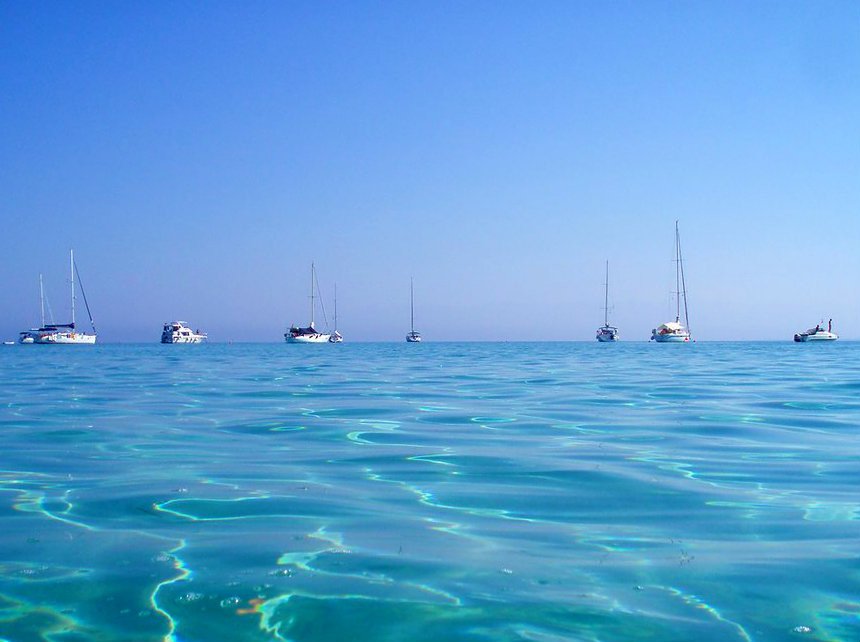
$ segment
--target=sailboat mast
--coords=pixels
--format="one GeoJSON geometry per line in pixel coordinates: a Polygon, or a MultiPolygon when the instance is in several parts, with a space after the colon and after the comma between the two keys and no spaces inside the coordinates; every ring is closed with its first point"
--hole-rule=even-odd
{"type": "MultiPolygon", "coordinates": [[[[681,289],[683,294],[685,318],[685,323],[688,335],[691,335],[689,320],[686,288],[684,270],[681,250],[680,239],[679,235],[677,235],[678,251],[678,255],[681,283],[681,289]]],[[[676,235],[677,233],[677,226],[676,228],[676,235]]]]}
{"type": "Polygon", "coordinates": [[[314,326],[314,296],[315,274],[315,269],[314,264],[312,261],[311,282],[311,292],[310,296],[311,302],[311,314],[310,327],[313,328],[314,326]]]}
{"type": "Polygon", "coordinates": [[[73,250],[70,250],[70,262],[71,284],[71,322],[73,329],[75,324],[75,291],[74,268],[74,263],[73,250]]]}
{"type": "Polygon", "coordinates": [[[681,294],[680,273],[680,244],[678,226],[678,222],[676,219],[676,255],[675,259],[676,265],[676,323],[680,323],[680,298],[681,294]]]}
{"type": "Polygon", "coordinates": [[[337,332],[337,287],[335,282],[334,287],[334,328],[336,334],[337,332]]]}
{"type": "Polygon", "coordinates": [[[414,278],[410,277],[410,310],[411,314],[410,329],[414,334],[414,278]]]}
{"type": "Polygon", "coordinates": [[[608,326],[608,290],[609,268],[608,259],[606,262],[606,269],[605,292],[605,302],[604,309],[605,313],[604,326],[608,326]]]}
{"type": "Polygon", "coordinates": [[[45,318],[44,299],[43,282],[43,278],[42,274],[39,275],[40,291],[40,305],[41,327],[45,327],[45,318]]]}

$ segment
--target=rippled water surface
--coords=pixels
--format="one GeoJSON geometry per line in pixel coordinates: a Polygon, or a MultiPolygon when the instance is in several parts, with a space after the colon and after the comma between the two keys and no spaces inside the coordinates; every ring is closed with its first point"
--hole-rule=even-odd
{"type": "Polygon", "coordinates": [[[860,344],[411,344],[5,347],[0,357],[0,640],[235,642],[271,640],[318,641],[684,641],[859,640],[860,630],[860,344]]]}

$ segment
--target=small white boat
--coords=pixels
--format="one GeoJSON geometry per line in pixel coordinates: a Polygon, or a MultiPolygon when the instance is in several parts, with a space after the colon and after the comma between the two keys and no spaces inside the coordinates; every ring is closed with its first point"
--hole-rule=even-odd
{"type": "Polygon", "coordinates": [[[406,336],[406,342],[414,343],[417,342],[422,342],[422,338],[420,333],[414,329],[414,280],[410,279],[410,299],[411,321],[411,327],[410,331],[406,336]]]}
{"type": "Polygon", "coordinates": [[[678,223],[676,219],[675,232],[676,294],[676,318],[674,322],[665,322],[652,331],[651,340],[660,343],[678,342],[682,343],[691,341],[688,314],[687,297],[678,223]],[[684,303],[684,316],[686,327],[680,322],[681,314],[681,309],[680,305],[682,296],[684,303]]]}
{"type": "Polygon", "coordinates": [[[175,321],[164,324],[161,339],[161,344],[196,344],[201,343],[208,338],[207,334],[198,330],[192,331],[184,321],[175,321]]]}
{"type": "Polygon", "coordinates": [[[311,271],[311,319],[308,327],[303,328],[292,325],[284,335],[286,343],[329,343],[331,336],[329,333],[323,333],[316,330],[314,317],[315,309],[315,291],[318,287],[315,274],[315,267],[312,262],[311,271]]]}
{"type": "Polygon", "coordinates": [[[834,341],[838,339],[838,335],[832,331],[832,318],[828,322],[826,331],[823,327],[823,322],[803,332],[794,334],[794,342],[800,342],[823,341],[834,341]]]}
{"type": "Polygon", "coordinates": [[[12,341],[4,341],[3,344],[9,346],[14,346],[16,342],[12,341]]]}
{"type": "Polygon", "coordinates": [[[596,335],[597,342],[615,342],[619,340],[619,333],[617,327],[608,324],[608,292],[609,270],[608,259],[606,262],[606,277],[605,284],[604,325],[598,328],[596,335]]]}
{"type": "Polygon", "coordinates": [[[92,315],[89,308],[87,299],[79,275],[72,250],[70,254],[71,288],[71,322],[67,324],[59,324],[45,325],[30,335],[36,344],[65,345],[92,345],[96,343],[97,336],[92,315]],[[74,280],[77,275],[82,295],[84,300],[93,334],[78,331],[76,326],[75,317],[76,289],[74,280]]]}
{"type": "Polygon", "coordinates": [[[335,282],[334,289],[334,332],[330,335],[329,340],[330,343],[343,343],[343,336],[338,332],[337,325],[337,288],[335,282]]]}

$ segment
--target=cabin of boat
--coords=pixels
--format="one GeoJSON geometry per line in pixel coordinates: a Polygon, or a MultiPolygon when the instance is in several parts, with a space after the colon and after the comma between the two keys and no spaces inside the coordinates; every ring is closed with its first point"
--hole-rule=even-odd
{"type": "Polygon", "coordinates": [[[797,342],[824,341],[833,341],[838,339],[838,335],[832,331],[832,319],[829,319],[826,331],[823,326],[823,322],[818,324],[814,327],[794,335],[794,341],[797,342]]]}
{"type": "Polygon", "coordinates": [[[199,330],[193,331],[187,326],[186,322],[180,321],[169,322],[164,324],[161,339],[161,344],[193,344],[200,343],[207,339],[207,335],[199,330]]]}
{"type": "Polygon", "coordinates": [[[414,330],[409,332],[406,336],[406,342],[422,342],[422,338],[420,332],[414,330]]]}
{"type": "Polygon", "coordinates": [[[328,340],[329,340],[330,343],[342,343],[343,341],[343,337],[336,329],[330,336],[328,340]]]}
{"type": "Polygon", "coordinates": [[[652,334],[651,339],[657,342],[690,342],[690,337],[689,333],[680,322],[669,322],[661,324],[658,328],[652,330],[652,334]]]}

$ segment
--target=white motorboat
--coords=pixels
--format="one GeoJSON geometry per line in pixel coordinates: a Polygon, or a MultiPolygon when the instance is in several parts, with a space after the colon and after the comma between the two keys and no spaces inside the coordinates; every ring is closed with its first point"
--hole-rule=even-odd
{"type": "Polygon", "coordinates": [[[292,326],[284,335],[286,343],[330,343],[331,334],[320,332],[315,328],[315,292],[318,288],[315,272],[315,267],[312,262],[311,271],[311,318],[308,327],[303,327],[292,326]]]}
{"type": "Polygon", "coordinates": [[[675,230],[676,293],[676,317],[674,322],[665,322],[652,331],[651,339],[659,343],[678,342],[689,342],[691,338],[689,327],[687,297],[678,223],[676,219],[675,230]],[[684,317],[686,326],[680,323],[681,313],[681,297],[684,301],[684,317]]]}
{"type": "Polygon", "coordinates": [[[605,284],[604,325],[598,328],[596,335],[597,342],[615,342],[619,340],[619,333],[617,327],[608,324],[608,292],[609,270],[608,259],[606,262],[606,277],[605,284]]]}
{"type": "Polygon", "coordinates": [[[838,339],[838,335],[832,331],[832,319],[829,319],[826,331],[823,326],[823,322],[803,332],[797,333],[794,336],[794,342],[800,342],[825,341],[834,341],[838,339]]]}
{"type": "Polygon", "coordinates": [[[201,343],[208,338],[207,334],[198,330],[192,331],[184,321],[175,321],[164,324],[161,339],[161,344],[196,344],[201,343]]]}
{"type": "Polygon", "coordinates": [[[91,345],[96,343],[97,336],[93,319],[74,258],[73,249],[70,254],[71,288],[71,322],[67,324],[58,324],[44,325],[31,335],[35,344],[64,345],[91,345]],[[77,276],[92,330],[92,333],[81,332],[77,330],[75,318],[76,291],[75,276],[77,276]]]}
{"type": "Polygon", "coordinates": [[[422,338],[420,333],[414,329],[414,279],[411,278],[410,283],[410,303],[411,317],[410,332],[406,336],[406,342],[416,343],[417,342],[422,342],[422,338]]]}

